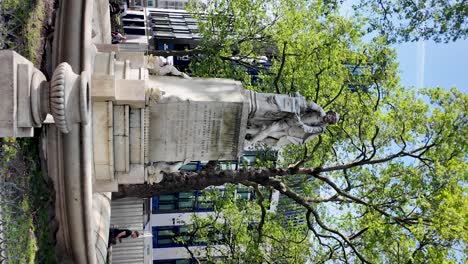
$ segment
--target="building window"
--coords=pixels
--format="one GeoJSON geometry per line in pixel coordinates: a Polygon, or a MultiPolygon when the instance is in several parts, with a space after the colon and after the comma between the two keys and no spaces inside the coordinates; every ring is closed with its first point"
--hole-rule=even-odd
{"type": "MultiPolygon", "coordinates": [[[[212,199],[206,192],[202,191],[193,191],[191,192],[182,192],[174,194],[169,194],[157,196],[152,197],[152,214],[158,214],[180,212],[208,212],[214,210],[214,203],[212,199]]],[[[241,187],[236,190],[235,198],[240,201],[245,201],[253,199],[252,189],[248,187],[241,187]]],[[[225,191],[221,188],[220,192],[222,193],[225,191]]]]}
{"type": "Polygon", "coordinates": [[[147,6],[150,7],[155,7],[155,3],[154,0],[147,0],[147,6]]]}
{"type": "Polygon", "coordinates": [[[187,212],[194,211],[192,212],[205,211],[213,211],[213,203],[209,197],[205,195],[204,191],[193,191],[191,192],[182,192],[174,194],[162,195],[153,197],[152,205],[153,203],[152,212],[153,214],[175,212],[180,211],[187,212]]]}
{"type": "MultiPolygon", "coordinates": [[[[190,259],[169,259],[167,260],[153,260],[153,264],[196,264],[197,262],[197,261],[190,259]]],[[[198,260],[200,264],[204,264],[209,263],[205,260],[198,260]]]]}
{"type": "Polygon", "coordinates": [[[236,191],[236,198],[239,200],[250,200],[251,196],[251,194],[252,190],[249,188],[238,188],[236,191]]]}
{"type": "Polygon", "coordinates": [[[190,259],[174,259],[172,260],[155,260],[154,259],[153,264],[192,264],[192,263],[190,259]]]}
{"type": "Polygon", "coordinates": [[[173,240],[175,236],[174,228],[158,228],[160,229],[153,230],[153,234],[156,233],[156,236],[153,236],[153,248],[158,247],[163,247],[172,245],[174,242],[173,240]]]}
{"type": "Polygon", "coordinates": [[[134,0],[133,2],[133,6],[136,6],[143,7],[143,5],[142,0],[134,0]]]}
{"type": "MultiPolygon", "coordinates": [[[[160,227],[152,226],[153,240],[153,248],[181,247],[182,247],[184,243],[188,243],[190,237],[188,236],[189,230],[189,226],[172,226],[160,227]]],[[[189,245],[194,244],[193,242],[189,245]]]]}
{"type": "Polygon", "coordinates": [[[227,241],[222,234],[217,230],[211,227],[207,232],[206,236],[200,237],[195,234],[191,239],[190,234],[190,226],[152,226],[153,242],[153,248],[158,248],[181,247],[185,244],[189,246],[198,245],[206,245],[208,241],[217,242],[219,244],[223,244],[227,241]]]}

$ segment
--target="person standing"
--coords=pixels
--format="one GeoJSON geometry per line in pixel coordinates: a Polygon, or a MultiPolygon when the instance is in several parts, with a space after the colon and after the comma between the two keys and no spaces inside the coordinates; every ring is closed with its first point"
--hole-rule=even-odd
{"type": "Polygon", "coordinates": [[[111,247],[111,245],[115,245],[117,242],[118,240],[121,244],[122,243],[122,239],[125,238],[130,237],[135,238],[139,237],[139,232],[126,229],[124,229],[110,228],[109,233],[109,238],[108,247],[111,247]]]}

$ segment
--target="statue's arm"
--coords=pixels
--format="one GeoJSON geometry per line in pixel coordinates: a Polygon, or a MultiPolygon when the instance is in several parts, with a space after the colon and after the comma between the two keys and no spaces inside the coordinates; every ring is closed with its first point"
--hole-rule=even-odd
{"type": "Polygon", "coordinates": [[[310,134],[319,134],[325,132],[326,128],[325,126],[313,126],[303,125],[302,127],[305,133],[310,134]]]}
{"type": "Polygon", "coordinates": [[[309,111],[314,111],[320,113],[320,116],[325,116],[326,114],[323,108],[322,108],[314,102],[310,101],[309,103],[308,101],[308,107],[309,111]]]}
{"type": "Polygon", "coordinates": [[[287,128],[287,124],[283,121],[278,121],[269,125],[254,136],[250,142],[252,143],[252,144],[263,140],[272,134],[280,131],[285,129],[286,126],[287,128]]]}

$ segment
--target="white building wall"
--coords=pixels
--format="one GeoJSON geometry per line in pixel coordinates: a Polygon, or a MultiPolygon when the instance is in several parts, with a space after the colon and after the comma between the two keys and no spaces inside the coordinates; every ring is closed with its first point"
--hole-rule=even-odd
{"type": "Polygon", "coordinates": [[[272,212],[276,212],[277,210],[278,205],[280,196],[280,192],[275,190],[274,190],[271,197],[270,203],[270,207],[268,211],[272,212]]]}
{"type": "MultiPolygon", "coordinates": [[[[152,227],[165,226],[180,226],[190,222],[194,214],[197,214],[198,217],[206,217],[214,212],[179,212],[175,213],[153,214],[151,215],[150,224],[152,227]]],[[[190,258],[190,255],[187,250],[183,247],[171,247],[167,248],[153,248],[153,260],[181,259],[190,258]]],[[[198,256],[205,256],[204,246],[191,246],[190,249],[198,256]]]]}
{"type": "Polygon", "coordinates": [[[215,214],[212,212],[178,212],[178,213],[156,214],[152,214],[151,217],[151,225],[154,226],[178,226],[183,225],[186,223],[190,223],[191,219],[195,213],[198,217],[205,217],[211,214],[215,214]]]}
{"type": "MultiPolygon", "coordinates": [[[[176,212],[174,213],[170,213],[152,214],[150,220],[151,231],[153,226],[154,227],[181,226],[190,222],[195,213],[198,217],[206,217],[215,214],[214,212],[176,212]]],[[[186,259],[191,257],[186,248],[182,247],[165,247],[163,248],[153,248],[152,252],[154,261],[155,260],[186,259]]],[[[190,246],[189,249],[198,257],[204,258],[202,257],[206,256],[205,246],[190,246]]],[[[279,197],[279,192],[273,192],[271,199],[270,211],[276,211],[279,197]]],[[[214,256],[225,256],[228,255],[221,252],[228,252],[229,249],[225,246],[219,245],[218,250],[210,252],[214,256]]],[[[223,185],[215,188],[224,189],[223,185]]],[[[251,198],[249,194],[247,198],[251,198]]],[[[222,221],[220,217],[219,221],[222,221]]]]}
{"type": "MultiPolygon", "coordinates": [[[[182,247],[175,247],[171,248],[153,248],[153,256],[155,256],[154,260],[180,259],[186,259],[191,257],[186,248],[182,247]]],[[[205,247],[203,246],[190,246],[189,248],[194,254],[197,257],[203,258],[206,254],[205,247]]],[[[225,246],[219,246],[218,250],[211,252],[211,256],[216,257],[220,257],[227,254],[222,254],[222,252],[225,252],[229,249],[225,246]]]]}

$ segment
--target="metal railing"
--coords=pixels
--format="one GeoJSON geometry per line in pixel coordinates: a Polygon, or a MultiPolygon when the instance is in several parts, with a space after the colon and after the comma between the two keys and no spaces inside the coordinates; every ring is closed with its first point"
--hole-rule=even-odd
{"type": "Polygon", "coordinates": [[[0,49],[16,49],[18,45],[20,38],[18,35],[24,23],[15,14],[15,10],[6,8],[3,0],[0,0],[0,49]]]}
{"type": "MultiPolygon", "coordinates": [[[[26,250],[20,242],[20,235],[29,235],[20,233],[23,210],[21,208],[22,202],[25,195],[24,181],[19,177],[10,177],[15,174],[10,172],[14,170],[8,156],[12,156],[4,139],[0,139],[0,264],[13,263],[19,263],[22,253],[17,251],[26,250]]],[[[0,49],[16,49],[20,40],[18,33],[21,29],[23,23],[15,14],[15,10],[9,9],[5,6],[5,1],[0,0],[0,49]]]]}
{"type": "Polygon", "coordinates": [[[27,212],[27,198],[28,178],[24,169],[24,163],[20,162],[18,155],[18,145],[15,140],[7,139],[0,139],[0,264],[13,263],[19,263],[23,262],[28,243],[24,243],[28,238],[30,232],[28,222],[25,221],[27,212]]]}
{"type": "Polygon", "coordinates": [[[2,172],[0,179],[0,264],[13,263],[20,263],[25,251],[27,250],[27,246],[21,242],[20,236],[26,236],[29,234],[23,232],[24,224],[22,214],[24,213],[21,207],[21,204],[24,197],[24,189],[17,183],[5,181],[4,177],[5,173],[2,172]]]}

